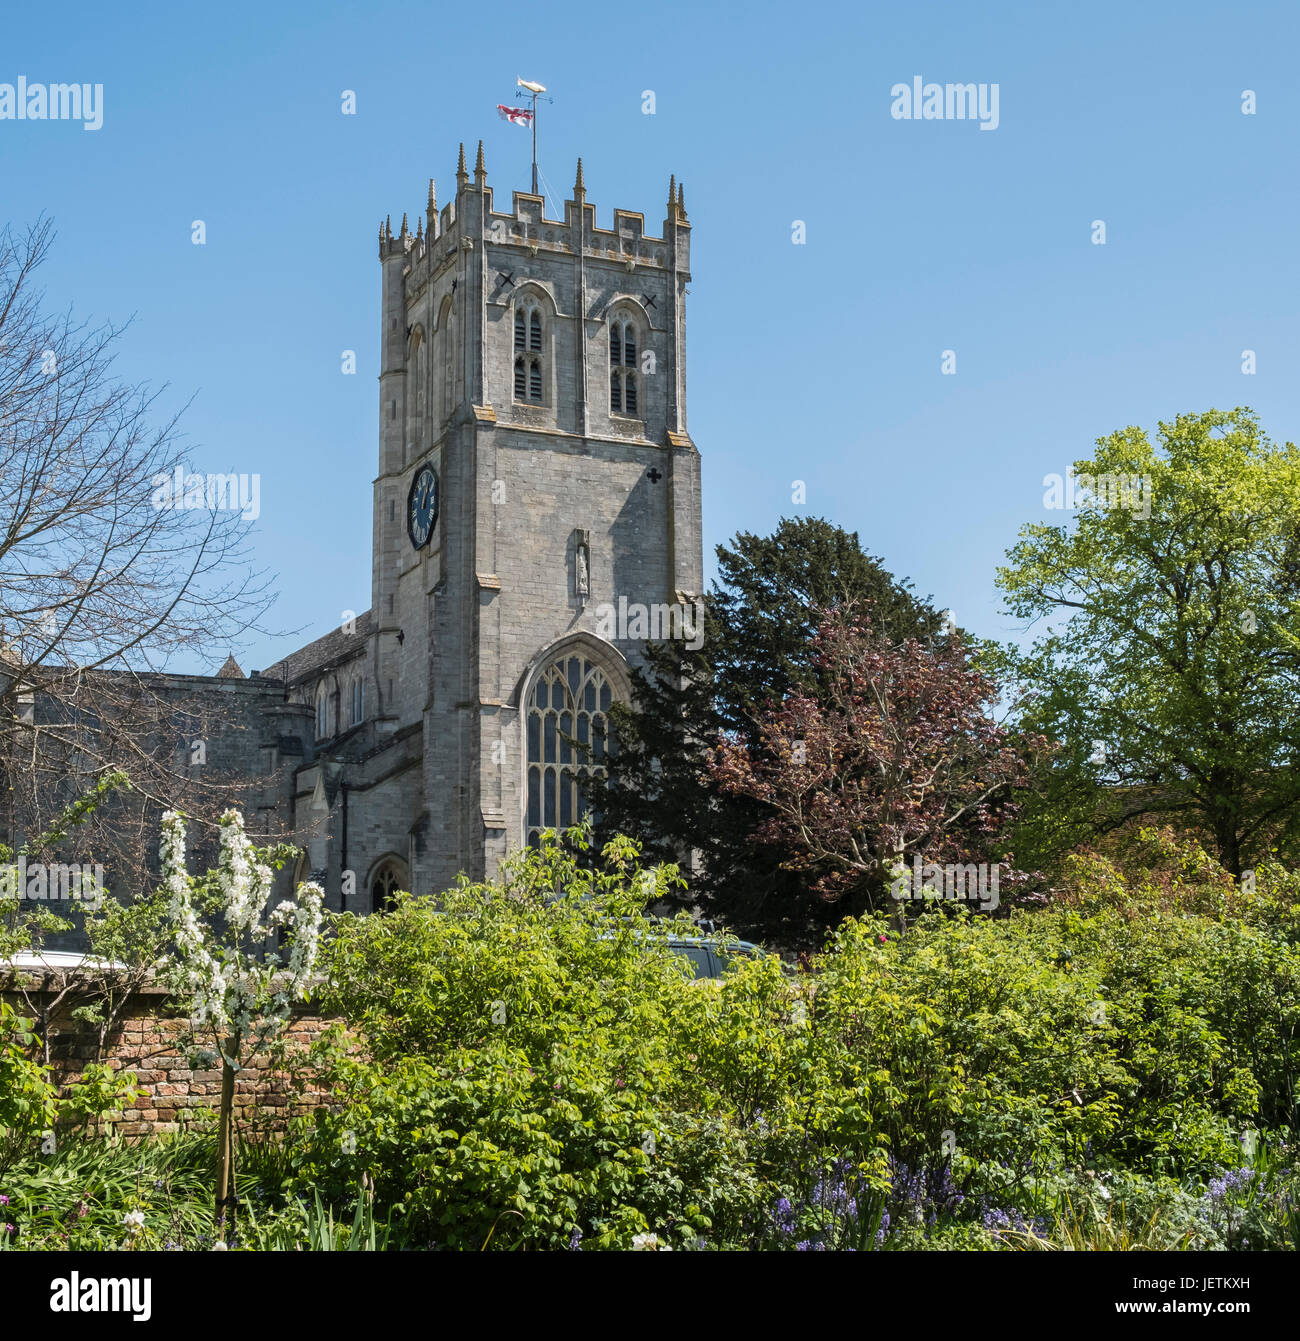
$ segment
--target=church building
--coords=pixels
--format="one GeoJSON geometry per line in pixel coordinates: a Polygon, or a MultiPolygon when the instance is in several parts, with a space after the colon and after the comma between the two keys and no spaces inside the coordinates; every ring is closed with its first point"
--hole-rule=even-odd
{"type": "MultiPolygon", "coordinates": [[[[648,620],[609,619],[611,609],[647,612],[655,634],[680,637],[703,587],[699,456],[687,429],[685,335],[690,235],[682,188],[672,180],[659,236],[647,232],[644,214],[617,209],[604,229],[586,195],[581,161],[561,219],[546,218],[543,196],[517,191],[504,213],[495,202],[480,143],[472,177],[461,148],[453,198],[439,209],[432,180],[423,219],[379,230],[381,310],[377,467],[372,502],[372,608],[232,689],[256,715],[260,775],[279,779],[251,808],[250,831],[295,833],[304,847],[296,878],[319,878],[331,907],[370,912],[399,888],[425,895],[454,884],[457,874],[492,879],[506,854],[580,818],[584,772],[600,762],[611,702],[628,698],[648,620]]],[[[222,677],[242,676],[232,661],[222,677]]]]}

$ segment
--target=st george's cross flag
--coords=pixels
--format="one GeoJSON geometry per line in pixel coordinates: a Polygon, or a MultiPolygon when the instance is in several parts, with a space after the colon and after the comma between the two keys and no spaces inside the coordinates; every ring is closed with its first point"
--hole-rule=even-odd
{"type": "Polygon", "coordinates": [[[533,114],[531,110],[498,104],[497,109],[502,119],[508,121],[512,124],[527,127],[531,125],[533,114]]]}

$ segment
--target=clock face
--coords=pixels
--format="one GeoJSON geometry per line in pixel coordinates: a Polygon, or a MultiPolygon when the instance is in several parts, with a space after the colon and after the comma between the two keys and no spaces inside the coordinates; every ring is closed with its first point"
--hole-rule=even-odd
{"type": "Polygon", "coordinates": [[[424,547],[429,541],[437,522],[439,506],[439,484],[437,474],[430,465],[424,465],[417,471],[411,486],[408,502],[408,532],[413,546],[417,549],[424,547]]]}

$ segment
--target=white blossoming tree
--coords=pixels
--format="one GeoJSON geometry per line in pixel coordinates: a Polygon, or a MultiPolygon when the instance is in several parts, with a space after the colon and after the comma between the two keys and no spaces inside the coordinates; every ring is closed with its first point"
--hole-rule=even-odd
{"type": "Polygon", "coordinates": [[[307,999],[317,956],[323,907],[323,890],[312,881],[298,885],[296,900],[283,900],[264,920],[275,867],[294,853],[288,846],[257,849],[246,836],[241,815],[233,809],[222,814],[219,865],[203,876],[190,876],[186,866],[186,830],[182,815],[170,811],[163,815],[160,851],[162,873],[175,933],[175,952],[168,964],[171,984],[191,1005],[192,1026],[197,1035],[210,1034],[222,1064],[216,1202],[218,1233],[233,1220],[234,1089],[236,1073],[286,1026],[294,999],[307,999]],[[276,932],[286,956],[275,945],[276,932]]]}

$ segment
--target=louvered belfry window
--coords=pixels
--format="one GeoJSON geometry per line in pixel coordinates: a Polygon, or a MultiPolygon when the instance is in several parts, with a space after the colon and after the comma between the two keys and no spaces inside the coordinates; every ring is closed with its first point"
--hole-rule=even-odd
{"type": "Polygon", "coordinates": [[[637,377],[637,338],[635,325],[629,320],[616,318],[610,325],[610,413],[632,416],[639,415],[637,377]]]}
{"type": "Polygon", "coordinates": [[[540,308],[526,301],[515,308],[514,337],[513,392],[515,401],[536,404],[544,403],[543,346],[543,322],[540,308]]]}

